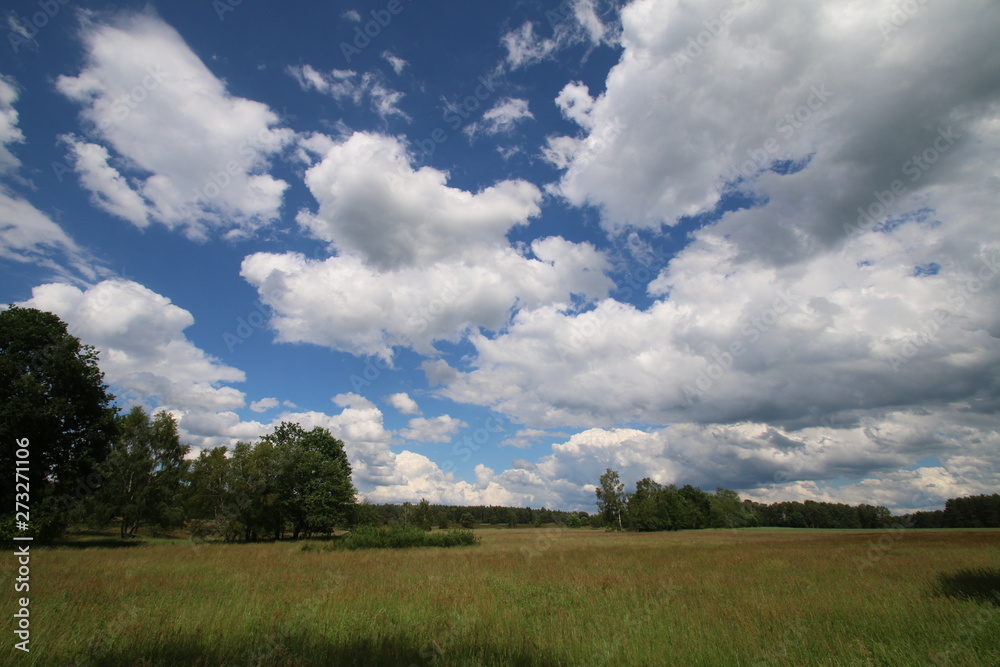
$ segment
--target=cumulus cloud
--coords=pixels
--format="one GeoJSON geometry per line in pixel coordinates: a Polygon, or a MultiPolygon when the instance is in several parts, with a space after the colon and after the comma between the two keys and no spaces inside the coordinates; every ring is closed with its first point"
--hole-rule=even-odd
{"type": "Polygon", "coordinates": [[[279,406],[279,402],[276,398],[268,397],[251,403],[249,407],[253,411],[259,413],[264,413],[279,406]]]}
{"type": "MultiPolygon", "coordinates": [[[[991,101],[996,99],[993,69],[986,67],[985,38],[997,18],[980,3],[959,14],[925,6],[888,40],[880,27],[894,7],[890,2],[874,3],[848,11],[832,2],[790,8],[779,2],[732,3],[721,1],[696,4],[637,0],[622,10],[624,56],[608,77],[606,92],[589,101],[573,83],[559,95],[563,103],[575,98],[583,136],[560,138],[555,163],[565,170],[557,189],[569,202],[600,206],[608,230],[676,224],[681,217],[711,211],[736,184],[767,204],[732,216],[733,234],[757,237],[755,253],[789,256],[837,241],[843,223],[860,204],[868,205],[875,187],[887,188],[910,158],[933,143],[937,129],[952,126],[958,133],[983,131],[981,120],[992,116],[991,101]],[[809,161],[799,174],[776,173],[772,167],[809,161]],[[945,60],[935,57],[940,51],[952,54],[945,60]],[[714,36],[705,25],[719,25],[714,36]]],[[[961,160],[952,160],[949,166],[926,173],[911,193],[957,176],[961,160]]]]}
{"type": "Polygon", "coordinates": [[[107,380],[126,401],[143,402],[168,409],[195,414],[231,411],[244,406],[244,394],[228,384],[245,381],[242,371],[222,363],[193,344],[183,332],[195,322],[190,313],[164,297],[135,282],[123,280],[107,280],[85,289],[62,283],[45,284],[34,288],[30,299],[21,305],[55,313],[68,324],[72,333],[99,350],[101,368],[107,380]]]}
{"type": "Polygon", "coordinates": [[[496,331],[505,325],[514,309],[556,304],[565,309],[606,294],[610,286],[605,256],[590,245],[552,237],[536,240],[527,248],[515,248],[504,239],[508,230],[538,213],[539,190],[525,181],[503,181],[476,194],[447,186],[447,175],[428,166],[414,171],[404,147],[394,138],[358,132],[339,143],[329,142],[323,159],[308,170],[305,180],[319,203],[319,212],[300,211],[298,222],[314,236],[329,242],[339,254],[321,261],[297,254],[258,253],[245,258],[241,273],[275,312],[271,322],[281,341],[314,343],[353,353],[391,358],[393,346],[409,347],[431,355],[434,341],[457,341],[479,326],[496,331]]]}
{"type": "Polygon", "coordinates": [[[447,174],[429,167],[413,170],[410,156],[398,139],[382,135],[358,132],[341,142],[331,146],[321,160],[306,172],[306,184],[320,205],[317,213],[301,211],[298,221],[317,238],[329,242],[342,252],[356,254],[374,266],[384,269],[432,262],[461,254],[465,246],[501,243],[510,227],[524,224],[539,212],[540,191],[525,181],[503,181],[476,194],[447,186],[447,174]]]}
{"type": "MultiPolygon", "coordinates": [[[[555,100],[562,114],[581,128],[577,136],[550,137],[543,153],[564,174],[552,190],[574,204],[599,206],[605,230],[614,238],[639,229],[654,237],[689,216],[704,215],[701,225],[648,286],[648,308],[604,298],[588,309],[568,313],[552,306],[519,311],[502,333],[469,337],[476,351],[463,370],[437,359],[423,364],[428,379],[446,398],[495,408],[529,427],[593,427],[618,455],[645,441],[654,453],[631,471],[660,470],[664,478],[749,489],[776,471],[754,453],[781,446],[810,455],[785,454],[801,488],[851,500],[884,482],[892,508],[918,507],[906,494],[933,479],[942,494],[987,488],[994,478],[968,472],[997,469],[983,443],[995,440],[1000,352],[1000,237],[995,225],[998,141],[996,72],[983,46],[1000,19],[981,2],[960,15],[925,5],[898,30],[889,22],[890,2],[852,8],[824,2],[791,9],[773,2],[688,4],[637,0],[623,10],[622,57],[597,97],[580,81],[566,84],[555,100]],[[667,432],[687,431],[699,450],[712,450],[721,433],[735,444],[740,428],[758,429],[703,466],[693,451],[663,449],[669,439],[631,434],[626,447],[605,432],[620,423],[674,424],[667,432]],[[929,414],[941,425],[912,437],[886,436],[929,414]],[[861,480],[840,490],[823,482],[841,476],[861,480]],[[927,456],[939,457],[945,470],[913,466],[927,456]],[[968,452],[958,455],[951,429],[959,429],[968,452]],[[729,9],[716,35],[705,28],[729,9]],[[684,476],[665,468],[680,463],[684,476]]],[[[501,473],[524,482],[566,478],[541,469],[501,473]]],[[[602,469],[595,464],[586,479],[595,480],[602,469]]],[[[583,480],[572,493],[586,496],[583,480]]]]}
{"type": "Polygon", "coordinates": [[[141,227],[151,220],[182,231],[190,237],[200,239],[217,230],[230,235],[247,234],[277,218],[287,184],[269,175],[270,162],[293,139],[293,131],[279,127],[278,116],[264,104],[232,95],[192,51],[175,30],[150,13],[123,13],[112,16],[86,14],[79,34],[84,46],[84,66],[77,76],[60,76],[55,83],[58,91],[82,107],[80,115],[90,141],[69,137],[67,141],[83,186],[91,192],[100,207],[141,227]]]}
{"type": "Polygon", "coordinates": [[[406,392],[402,392],[385,396],[384,400],[390,404],[402,414],[413,415],[420,414],[421,412],[416,402],[406,392]]]}

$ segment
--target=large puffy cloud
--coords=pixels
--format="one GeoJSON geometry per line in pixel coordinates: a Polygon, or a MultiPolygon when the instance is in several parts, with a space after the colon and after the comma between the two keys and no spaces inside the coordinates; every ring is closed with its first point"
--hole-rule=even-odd
{"type": "Polygon", "coordinates": [[[173,29],[149,13],[126,13],[107,18],[86,14],[80,34],[85,48],[85,65],[77,76],[61,76],[57,81],[57,90],[82,106],[81,117],[90,140],[70,135],[65,138],[83,185],[93,194],[96,205],[141,227],[155,220],[195,238],[203,238],[216,229],[231,234],[244,234],[277,218],[287,184],[268,175],[269,161],[292,140],[293,131],[278,127],[278,116],[264,104],[231,95],[173,29]]]}
{"type": "MultiPolygon", "coordinates": [[[[596,204],[609,234],[641,226],[656,234],[686,216],[733,207],[727,193],[741,193],[750,208],[716,211],[647,287],[653,304],[644,309],[606,298],[582,313],[546,307],[520,312],[498,336],[473,335],[476,355],[465,373],[440,360],[424,363],[427,379],[453,400],[489,406],[530,427],[608,427],[621,423],[676,424],[663,433],[687,432],[690,447],[678,452],[669,437],[654,439],[643,462],[630,468],[634,478],[681,461],[686,471],[674,480],[757,490],[783,456],[799,485],[788,493],[816,492],[853,502],[884,482],[886,503],[895,508],[924,507],[906,495],[936,483],[935,504],[947,495],[988,489],[996,468],[988,443],[996,442],[1000,357],[1000,235],[996,228],[998,133],[996,56],[985,46],[1000,17],[987,3],[973,3],[957,13],[926,5],[903,22],[888,3],[849,5],[821,3],[792,7],[771,2],[690,4],[636,0],[623,11],[623,58],[608,76],[606,91],[595,98],[582,83],[567,83],[555,102],[583,131],[579,136],[550,138],[544,155],[565,173],[554,189],[573,204],[596,204]],[[932,414],[940,425],[914,437],[885,436],[932,414]],[[741,427],[762,431],[720,450],[719,438],[732,442],[741,427]],[[772,442],[792,446],[796,455],[766,455],[772,442]],[[842,477],[861,481],[834,489],[822,482],[842,477]],[[930,455],[944,465],[909,469],[930,455]],[[718,452],[701,463],[697,453],[718,452]]],[[[529,471],[541,480],[579,478],[538,465],[529,471]]],[[[609,445],[617,453],[635,451],[638,436],[609,445]]]]}
{"type": "Polygon", "coordinates": [[[855,425],[829,424],[794,431],[755,421],[723,426],[681,423],[664,428],[641,430],[630,428],[587,429],[552,447],[552,452],[533,463],[522,461],[500,473],[477,470],[477,482],[487,481],[527,504],[594,511],[594,486],[607,467],[617,470],[628,488],[646,476],[662,484],[690,484],[711,490],[718,486],[739,490],[742,496],[763,502],[816,499],[834,502],[882,504],[898,512],[939,508],[947,498],[991,492],[998,482],[998,434],[982,416],[935,411],[887,413],[855,425]],[[913,461],[936,455],[942,465],[911,466],[913,461]]]}
{"type": "Polygon", "coordinates": [[[566,170],[555,189],[573,203],[599,205],[607,230],[618,231],[629,226],[654,228],[715,208],[728,188],[741,187],[765,205],[734,216],[727,231],[747,244],[743,251],[782,261],[826,247],[842,238],[842,227],[859,205],[869,205],[875,189],[886,190],[895,179],[907,179],[903,165],[933,144],[939,129],[950,127],[967,139],[942,163],[924,172],[915,185],[907,181],[908,193],[972,178],[987,182],[993,169],[978,173],[964,167],[958,153],[995,165],[994,146],[985,157],[977,137],[995,136],[994,118],[998,87],[995,51],[988,46],[1000,19],[989,1],[968,3],[959,10],[929,3],[901,21],[896,3],[817,2],[792,6],[778,1],[685,3],[679,1],[637,0],[622,10],[622,58],[607,77],[606,90],[595,99],[577,84],[569,84],[557,100],[566,115],[581,125],[582,137],[551,137],[548,154],[553,163],[566,170]],[[787,174],[792,163],[806,167],[796,174],[787,174]]]}
{"type": "Polygon", "coordinates": [[[298,254],[257,253],[244,259],[241,275],[257,288],[262,300],[275,311],[271,321],[280,341],[313,343],[357,354],[391,357],[393,346],[409,347],[430,355],[435,340],[459,341],[474,326],[497,330],[505,325],[514,306],[535,307],[549,303],[571,304],[574,293],[595,297],[608,289],[602,272],[606,260],[591,247],[572,244],[556,237],[533,243],[534,258],[525,257],[512,248],[484,247],[469,249],[459,258],[422,267],[409,267],[384,273],[365,265],[358,257],[346,256],[313,261],[298,254]]]}
{"type": "Polygon", "coordinates": [[[962,255],[952,250],[954,228],[914,220],[901,224],[891,233],[872,233],[857,243],[854,254],[826,253],[803,265],[777,269],[761,263],[740,263],[734,245],[711,235],[680,253],[649,288],[661,297],[646,311],[608,299],[585,313],[564,313],[550,307],[519,313],[501,336],[472,336],[477,352],[473,371],[447,373],[442,361],[426,366],[429,378],[445,385],[442,392],[451,398],[495,407],[527,423],[543,426],[599,426],[631,420],[662,424],[693,419],[707,424],[752,419],[802,424],[843,411],[940,404],[964,399],[987,410],[996,399],[996,377],[1000,362],[1000,239],[995,237],[979,252],[962,255]],[[946,258],[953,261],[945,268],[935,267],[946,258]]]}
{"type": "Polygon", "coordinates": [[[275,312],[271,322],[281,341],[314,343],[353,353],[391,357],[393,346],[411,347],[424,354],[432,354],[434,341],[457,341],[479,326],[496,331],[506,325],[513,310],[556,304],[563,310],[605,295],[610,287],[607,258],[590,244],[569,242],[559,237],[539,238],[527,248],[515,248],[506,241],[506,232],[538,212],[539,190],[524,181],[504,181],[475,194],[446,185],[446,174],[428,167],[414,170],[403,146],[394,138],[358,132],[339,143],[311,138],[308,148],[321,150],[324,158],[307,172],[307,183],[321,205],[317,213],[300,212],[299,222],[314,235],[329,242],[340,254],[323,260],[309,259],[300,254],[257,253],[244,259],[241,273],[275,312]]]}
{"type": "Polygon", "coordinates": [[[154,402],[165,408],[189,412],[224,411],[244,407],[244,394],[224,383],[242,382],[245,378],[243,371],[223,364],[194,345],[183,332],[194,323],[192,315],[166,298],[130,280],[106,280],[85,290],[60,282],[34,287],[31,298],[21,305],[53,312],[69,324],[71,332],[100,351],[100,364],[108,382],[124,391],[127,399],[139,402],[154,402]]]}
{"type": "Polygon", "coordinates": [[[306,174],[306,183],[319,204],[318,213],[300,212],[299,222],[318,238],[329,242],[342,252],[358,254],[370,265],[383,269],[423,264],[461,255],[467,246],[500,243],[511,226],[524,224],[538,213],[541,194],[536,187],[524,181],[503,181],[476,194],[446,186],[447,174],[429,167],[413,170],[405,147],[394,137],[360,132],[330,147],[320,162],[311,167],[306,174]]]}

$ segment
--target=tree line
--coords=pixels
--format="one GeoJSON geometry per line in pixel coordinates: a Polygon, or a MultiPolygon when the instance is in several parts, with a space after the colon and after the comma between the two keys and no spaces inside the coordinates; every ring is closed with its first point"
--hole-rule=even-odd
{"type": "Polygon", "coordinates": [[[457,523],[467,528],[476,525],[505,526],[559,524],[575,527],[591,525],[592,517],[586,512],[572,512],[544,508],[493,506],[478,505],[474,506],[432,504],[423,499],[417,504],[409,503],[367,504],[360,510],[365,516],[368,523],[378,523],[386,525],[401,524],[415,525],[427,529],[436,526],[443,529],[457,523]]]}
{"type": "Polygon", "coordinates": [[[915,528],[989,528],[1000,527],[1000,494],[989,495],[980,495],[957,498],[946,500],[945,510],[927,511],[919,511],[903,517],[908,524],[915,528]]]}
{"type": "Polygon", "coordinates": [[[662,485],[649,478],[638,480],[634,492],[627,493],[617,471],[608,468],[600,478],[596,491],[598,514],[605,527],[617,530],[652,531],[710,528],[769,527],[843,529],[875,529],[895,526],[933,528],[953,527],[958,528],[1000,527],[1000,494],[986,495],[949,499],[944,511],[918,512],[911,515],[893,516],[886,507],[863,504],[852,506],[845,504],[811,501],[790,501],[767,504],[741,499],[736,492],[719,487],[713,495],[693,486],[662,485]]]}

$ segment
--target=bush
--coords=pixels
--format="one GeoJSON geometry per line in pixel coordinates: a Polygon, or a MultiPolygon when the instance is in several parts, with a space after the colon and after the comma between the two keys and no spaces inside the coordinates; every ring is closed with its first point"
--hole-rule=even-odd
{"type": "Polygon", "coordinates": [[[453,530],[445,532],[426,532],[417,526],[395,525],[388,528],[372,526],[360,526],[340,540],[340,546],[349,549],[426,547],[443,547],[478,545],[478,540],[470,530],[453,530]]]}

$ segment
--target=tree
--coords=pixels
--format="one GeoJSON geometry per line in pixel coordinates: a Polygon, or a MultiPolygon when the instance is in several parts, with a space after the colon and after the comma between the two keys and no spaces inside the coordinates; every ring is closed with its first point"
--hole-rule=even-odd
{"type": "Polygon", "coordinates": [[[620,481],[618,472],[608,468],[600,478],[600,485],[596,490],[598,509],[604,518],[606,525],[612,526],[619,530],[623,530],[622,515],[625,508],[625,501],[624,486],[620,481]]]}
{"type": "Polygon", "coordinates": [[[180,509],[181,481],[189,466],[185,458],[190,448],[180,443],[176,422],[168,413],[160,412],[151,420],[142,408],[137,406],[119,420],[119,433],[105,464],[105,480],[94,499],[97,514],[121,519],[120,534],[121,538],[134,537],[142,524],[152,524],[162,527],[177,525],[184,519],[180,509]]]}
{"type": "Polygon", "coordinates": [[[714,496],[710,497],[711,515],[711,526],[718,528],[732,528],[745,526],[748,522],[748,517],[743,503],[736,492],[722,487],[718,487],[714,496]]]}
{"type": "Polygon", "coordinates": [[[422,498],[414,514],[414,523],[425,531],[430,531],[432,526],[431,517],[431,511],[429,503],[427,500],[422,498]]]}
{"type": "MultiPolygon", "coordinates": [[[[98,351],[69,334],[66,324],[54,314],[33,309],[13,306],[0,313],[0,443],[0,469],[13,476],[15,468],[16,442],[25,444],[29,462],[27,474],[31,500],[29,521],[37,540],[46,541],[57,537],[65,527],[66,510],[82,488],[89,490],[100,485],[99,465],[106,458],[116,430],[114,396],[108,392],[98,362],[98,351]]],[[[2,496],[5,509],[15,507],[15,484],[4,483],[2,496]]]]}
{"type": "Polygon", "coordinates": [[[461,517],[460,522],[461,526],[466,529],[472,529],[475,524],[475,520],[471,513],[465,512],[461,517]]]}
{"type": "Polygon", "coordinates": [[[668,517],[663,510],[663,487],[650,478],[643,478],[636,483],[636,492],[628,498],[628,516],[630,529],[641,531],[650,531],[663,530],[668,527],[668,517]]]}

